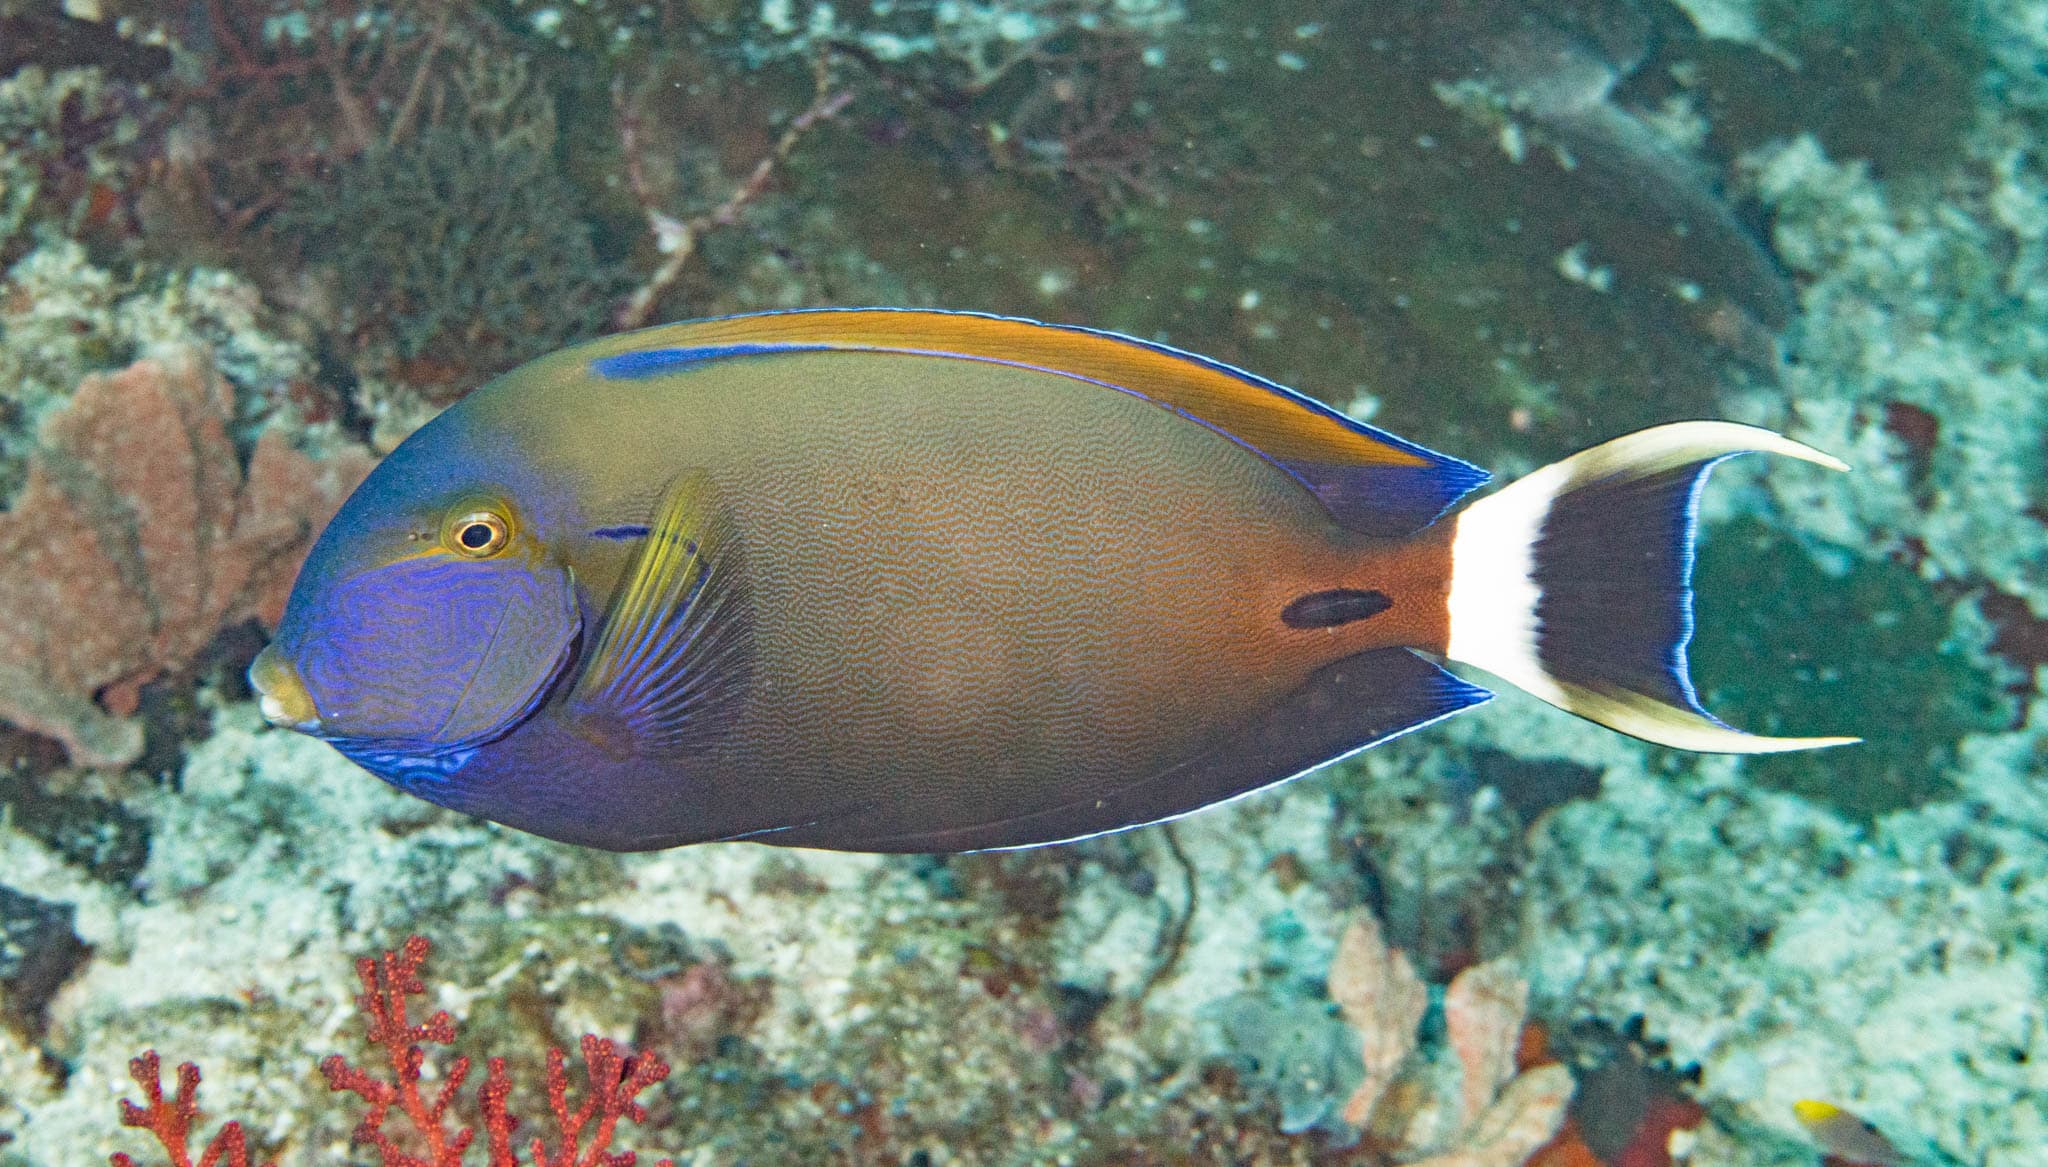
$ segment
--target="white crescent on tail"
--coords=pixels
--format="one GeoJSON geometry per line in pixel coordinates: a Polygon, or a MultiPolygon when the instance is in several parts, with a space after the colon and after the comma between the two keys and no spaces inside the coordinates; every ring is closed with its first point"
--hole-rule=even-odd
{"type": "Polygon", "coordinates": [[[1564,710],[1656,744],[1703,752],[1768,753],[1852,744],[1857,737],[1774,737],[1749,734],[1717,720],[1698,705],[1686,669],[1686,645],[1690,638],[1692,542],[1698,492],[1714,463],[1747,451],[1778,454],[1839,470],[1849,469],[1841,460],[1768,430],[1730,422],[1696,421],[1662,425],[1617,438],[1549,465],[1470,505],[1454,518],[1447,657],[1483,669],[1564,710]],[[1651,600],[1640,586],[1646,574],[1659,582],[1666,611],[1676,613],[1676,634],[1631,640],[1624,627],[1597,628],[1602,601],[1651,600]],[[1636,531],[1616,519],[1638,501],[1645,516],[1669,515],[1676,527],[1636,531]],[[1597,538],[1572,538],[1569,516],[1577,512],[1597,538]],[[1659,678],[1660,684],[1628,684],[1628,676],[1659,678]]]}

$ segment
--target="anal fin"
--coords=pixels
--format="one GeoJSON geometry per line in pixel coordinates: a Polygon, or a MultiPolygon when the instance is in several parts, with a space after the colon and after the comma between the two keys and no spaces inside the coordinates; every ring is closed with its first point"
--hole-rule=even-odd
{"type": "Polygon", "coordinates": [[[1492,692],[1465,681],[1405,648],[1368,651],[1326,666],[1252,724],[1218,742],[1200,757],[1093,797],[1006,820],[946,831],[860,841],[861,849],[906,852],[940,852],[1022,848],[1089,837],[1168,820],[1275,785],[1490,700],[1492,692]]]}
{"type": "Polygon", "coordinates": [[[595,644],[587,654],[564,709],[577,733],[615,757],[660,756],[707,746],[724,726],[750,672],[751,618],[736,539],[707,474],[695,470],[679,476],[666,488],[634,560],[618,586],[595,644]]]}

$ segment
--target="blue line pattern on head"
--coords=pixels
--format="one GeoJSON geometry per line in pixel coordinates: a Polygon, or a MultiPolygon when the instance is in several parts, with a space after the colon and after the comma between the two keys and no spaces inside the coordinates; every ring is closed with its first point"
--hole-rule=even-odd
{"type": "Polygon", "coordinates": [[[479,745],[497,737],[531,713],[566,660],[579,623],[570,586],[558,572],[535,573],[516,563],[478,563],[447,557],[419,557],[383,565],[324,590],[319,612],[292,629],[288,648],[331,736],[401,753],[436,752],[479,745]]]}
{"type": "Polygon", "coordinates": [[[594,529],[591,533],[593,537],[610,540],[627,540],[643,538],[650,534],[651,528],[643,524],[629,524],[594,529]]]}
{"type": "Polygon", "coordinates": [[[449,783],[477,752],[475,746],[438,751],[416,748],[393,748],[377,743],[354,742],[342,739],[329,739],[329,744],[352,761],[401,790],[431,800],[433,791],[449,783]]]}

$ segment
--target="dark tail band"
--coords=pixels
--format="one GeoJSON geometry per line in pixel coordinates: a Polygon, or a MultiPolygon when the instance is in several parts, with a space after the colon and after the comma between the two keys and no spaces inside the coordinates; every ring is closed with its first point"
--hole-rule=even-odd
{"type": "Polygon", "coordinates": [[[1624,733],[1669,746],[1708,752],[1763,753],[1846,744],[1854,737],[1758,737],[1727,726],[1701,708],[1688,673],[1687,648],[1693,629],[1691,580],[1699,493],[1713,465],[1740,452],[1771,452],[1843,470],[1841,461],[1767,430],[1725,422],[1687,422],[1656,427],[1610,441],[1531,474],[1469,507],[1455,518],[1448,656],[1487,670],[1552,704],[1624,733]]]}

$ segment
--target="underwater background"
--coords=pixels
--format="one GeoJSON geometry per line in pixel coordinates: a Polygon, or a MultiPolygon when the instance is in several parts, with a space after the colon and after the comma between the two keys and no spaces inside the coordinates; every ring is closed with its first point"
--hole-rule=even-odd
{"type": "Polygon", "coordinates": [[[573,2],[0,0],[0,1165],[164,1161],[150,1130],[123,1128],[122,1097],[161,1135],[178,1121],[129,1070],[145,1049],[203,1074],[192,1154],[232,1118],[254,1162],[369,1164],[429,1153],[400,1112],[360,1129],[407,1042],[425,1045],[424,1094],[458,1083],[445,1126],[477,1131],[466,1162],[501,1162],[483,1059],[504,1057],[516,1150],[573,1122],[589,1057],[611,1146],[691,1164],[1427,1164],[1432,1167],[2048,1163],[2048,404],[2048,2],[2036,0],[591,0],[573,2]],[[1858,747],[1749,759],[1691,756],[1632,741],[1517,695],[1271,791],[1164,826],[1021,853],[886,858],[718,844],[627,857],[553,844],[402,796],[317,742],[264,726],[244,680],[313,534],[382,452],[478,383],[573,340],[659,320],[828,304],[948,306],[1111,328],[1230,360],[1507,478],[1649,422],[1715,416],[1772,427],[1852,462],[1853,473],[1732,462],[1707,490],[1694,666],[1708,708],[1752,731],[1859,733],[1858,747]],[[414,1036],[365,1031],[414,974],[414,1036]],[[365,1002],[354,960],[390,950],[396,987],[365,1002]]]}

